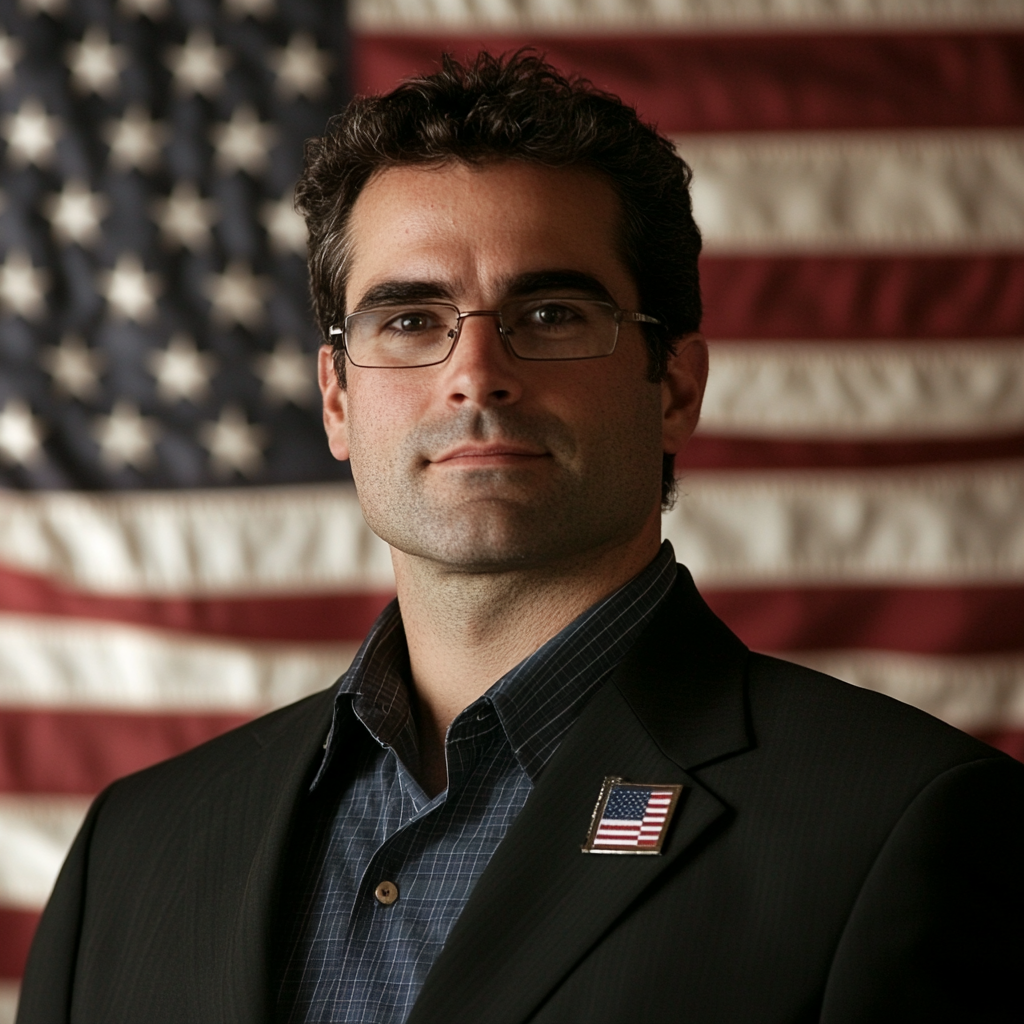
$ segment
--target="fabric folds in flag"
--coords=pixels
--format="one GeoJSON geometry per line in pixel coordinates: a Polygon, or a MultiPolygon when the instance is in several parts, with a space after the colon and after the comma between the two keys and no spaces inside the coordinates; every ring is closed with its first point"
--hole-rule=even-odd
{"type": "Polygon", "coordinates": [[[435,67],[441,54],[534,47],[556,64],[622,96],[671,136],[693,169],[695,213],[706,240],[701,273],[713,365],[701,428],[679,460],[680,496],[664,530],[714,608],[747,643],[907,701],[1024,757],[1024,15],[1017,0],[918,2],[596,0],[353,0],[349,8],[300,0],[230,0],[190,6],[171,0],[98,0],[87,8],[54,0],[0,0],[0,1022],[13,1017],[19,976],[35,922],[90,797],[109,781],[333,682],[394,590],[387,550],[365,527],[345,468],[330,460],[319,423],[304,261],[305,231],[290,202],[303,144],[352,91],[389,90],[403,76],[435,67]]]}

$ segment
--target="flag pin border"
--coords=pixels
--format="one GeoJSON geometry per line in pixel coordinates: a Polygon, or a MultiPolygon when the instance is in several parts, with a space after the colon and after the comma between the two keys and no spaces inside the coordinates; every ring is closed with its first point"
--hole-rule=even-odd
{"type": "Polygon", "coordinates": [[[626,782],[621,776],[606,776],[604,780],[593,812],[585,843],[581,847],[582,853],[621,855],[660,855],[666,837],[682,793],[687,787],[683,784],[671,784],[626,782]],[[596,834],[606,806],[614,787],[649,790],[654,789],[672,791],[672,798],[667,810],[665,821],[655,846],[643,849],[636,848],[616,849],[595,846],[596,834]]]}

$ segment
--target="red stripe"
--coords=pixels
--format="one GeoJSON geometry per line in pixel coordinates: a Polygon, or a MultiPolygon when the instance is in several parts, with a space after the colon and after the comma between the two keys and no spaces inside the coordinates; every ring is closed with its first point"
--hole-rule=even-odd
{"type": "Polygon", "coordinates": [[[1024,729],[1005,730],[977,733],[978,738],[1020,761],[1024,761],[1024,729]]]}
{"type": "Polygon", "coordinates": [[[274,597],[162,598],[103,595],[64,587],[44,577],[0,567],[0,611],[91,619],[173,630],[194,635],[256,640],[301,642],[305,641],[344,642],[361,641],[381,610],[393,598],[393,593],[371,592],[274,597]]]}
{"type": "Polygon", "coordinates": [[[862,257],[843,256],[702,258],[701,277],[705,308],[704,329],[709,337],[725,339],[864,339],[931,338],[939,339],[1020,337],[1024,331],[1024,257],[1005,255],[862,257]]]}
{"type": "Polygon", "coordinates": [[[959,588],[921,587],[836,588],[832,587],[733,589],[700,588],[711,608],[753,649],[772,651],[861,648],[931,654],[979,654],[999,652],[1018,652],[1024,649],[1024,586],[980,587],[959,588]]]}
{"type": "Polygon", "coordinates": [[[54,711],[30,709],[20,710],[0,709],[0,792],[92,795],[117,778],[176,755],[247,721],[251,716],[236,714],[176,714],[54,711]]]}
{"type": "Polygon", "coordinates": [[[29,950],[40,916],[38,912],[0,908],[0,979],[16,980],[22,977],[29,950]]]}
{"type": "Polygon", "coordinates": [[[1010,126],[1024,124],[1024,36],[1019,33],[886,33],[715,35],[676,34],[570,37],[554,35],[359,35],[354,42],[355,80],[359,92],[387,92],[404,77],[433,70],[445,50],[465,58],[483,48],[498,54],[531,44],[563,71],[580,73],[639,108],[640,113],[667,132],[1010,126]]]}
{"type": "Polygon", "coordinates": [[[692,438],[676,460],[677,471],[684,475],[688,470],[737,469],[848,468],[935,464],[1024,457],[1024,434],[943,441],[927,440],[899,441],[833,441],[769,440],[745,437],[727,437],[699,434],[692,438]]]}

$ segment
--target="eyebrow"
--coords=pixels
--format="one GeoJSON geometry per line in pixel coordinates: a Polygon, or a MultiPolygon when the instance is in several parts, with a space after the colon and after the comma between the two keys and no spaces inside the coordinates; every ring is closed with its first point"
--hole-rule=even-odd
{"type": "Polygon", "coordinates": [[[554,269],[522,274],[505,281],[504,295],[509,298],[520,298],[544,291],[550,292],[567,291],[582,293],[591,297],[614,303],[613,298],[606,287],[594,276],[580,271],[554,269]]]}
{"type": "Polygon", "coordinates": [[[409,302],[419,302],[433,300],[441,300],[452,301],[452,294],[449,288],[441,282],[408,280],[393,280],[379,283],[370,287],[353,307],[352,312],[379,306],[386,306],[409,302]]]}
{"type": "MultiPolygon", "coordinates": [[[[606,287],[595,277],[586,273],[572,270],[553,269],[517,275],[504,281],[502,291],[504,298],[522,298],[541,292],[566,292],[581,293],[604,301],[615,302],[606,287]]],[[[355,312],[375,307],[396,305],[409,302],[440,301],[456,302],[451,288],[442,282],[423,280],[390,280],[370,286],[350,311],[355,312]]]]}

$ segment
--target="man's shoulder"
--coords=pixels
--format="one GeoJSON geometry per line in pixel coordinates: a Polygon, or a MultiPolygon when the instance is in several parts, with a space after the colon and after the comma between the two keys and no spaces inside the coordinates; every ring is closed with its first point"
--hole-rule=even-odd
{"type": "Polygon", "coordinates": [[[786,746],[792,756],[814,757],[834,772],[848,771],[890,776],[894,781],[903,774],[919,778],[940,773],[972,761],[995,758],[1015,763],[1003,753],[920,709],[879,692],[856,686],[815,670],[774,657],[751,652],[747,671],[751,720],[757,743],[766,746],[786,746]]]}
{"type": "Polygon", "coordinates": [[[169,759],[115,781],[100,797],[108,816],[116,809],[127,807],[163,807],[166,811],[187,806],[202,798],[211,785],[223,783],[226,777],[245,774],[257,759],[280,762],[282,771],[305,751],[323,743],[330,725],[334,690],[329,688],[268,713],[169,759]]]}

